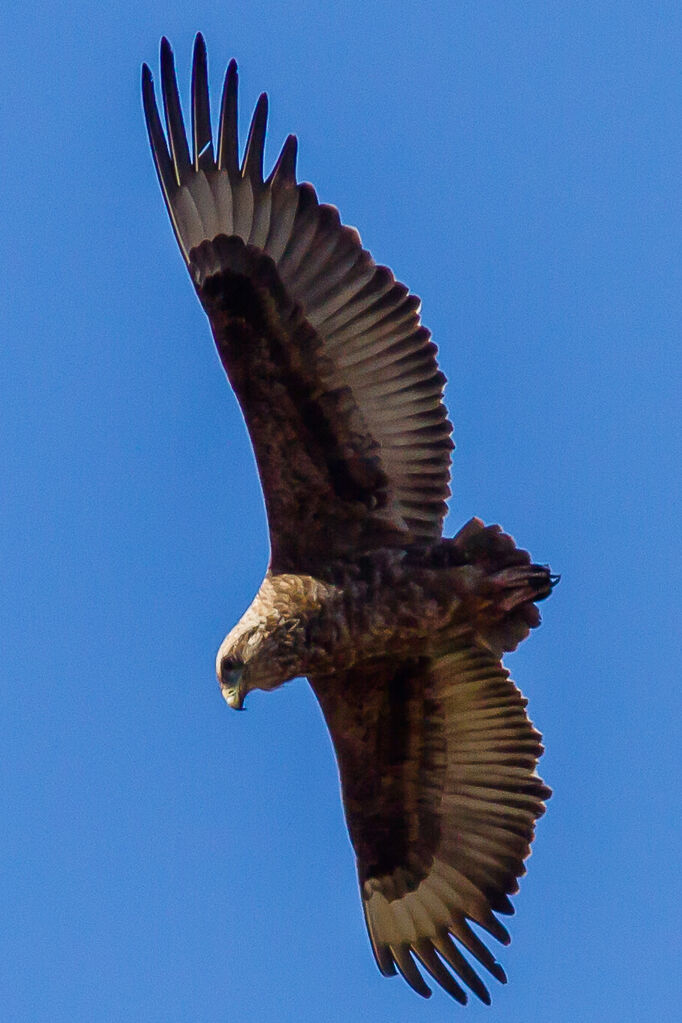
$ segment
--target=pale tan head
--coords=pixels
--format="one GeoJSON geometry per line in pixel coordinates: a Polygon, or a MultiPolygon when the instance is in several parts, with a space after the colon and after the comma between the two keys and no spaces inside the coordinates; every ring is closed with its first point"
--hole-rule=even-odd
{"type": "Polygon", "coordinates": [[[272,689],[285,680],[281,675],[277,650],[273,648],[273,637],[269,634],[266,622],[255,620],[249,611],[225,638],[218,651],[216,659],[216,671],[223,697],[231,708],[241,710],[246,696],[253,688],[272,689]]]}
{"type": "Polygon", "coordinates": [[[333,587],[326,586],[307,576],[271,575],[267,574],[252,604],[222,642],[215,663],[222,694],[229,707],[241,711],[246,694],[254,690],[271,690],[292,678],[308,674],[314,649],[306,628],[321,612],[326,599],[333,593],[333,587]]]}
{"type": "Polygon", "coordinates": [[[311,606],[300,600],[300,594],[294,594],[285,577],[278,577],[276,582],[267,576],[255,599],[242,618],[226,637],[220,647],[216,659],[216,672],[224,699],[232,709],[243,709],[244,698],[253,689],[270,690],[297,676],[306,674],[308,665],[308,647],[304,630],[306,619],[319,608],[319,603],[311,606]],[[293,598],[299,596],[298,606],[293,598]]]}

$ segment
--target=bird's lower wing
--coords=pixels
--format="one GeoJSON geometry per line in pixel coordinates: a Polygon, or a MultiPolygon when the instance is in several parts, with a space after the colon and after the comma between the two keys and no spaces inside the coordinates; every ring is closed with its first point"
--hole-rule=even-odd
{"type": "Polygon", "coordinates": [[[356,853],[363,908],[375,957],[382,973],[389,976],[398,970],[418,993],[431,994],[416,964],[420,965],[459,1002],[467,1001],[460,980],[484,1001],[489,1002],[488,990],[461,951],[460,945],[501,982],[505,972],[468,924],[472,920],[504,944],[510,938],[494,914],[514,912],[507,896],[516,892],[533,837],[535,821],[544,811],[544,801],[551,793],[535,772],[542,751],[541,738],[526,716],[524,699],[497,658],[476,644],[473,637],[442,656],[394,662],[384,660],[360,665],[344,675],[311,680],[333,738],[338,761],[348,828],[356,853]]]}

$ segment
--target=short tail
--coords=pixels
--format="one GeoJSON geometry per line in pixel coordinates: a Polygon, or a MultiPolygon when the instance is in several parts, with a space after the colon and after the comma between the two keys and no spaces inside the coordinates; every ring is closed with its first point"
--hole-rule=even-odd
{"type": "Polygon", "coordinates": [[[472,518],[453,539],[443,541],[442,546],[454,565],[466,566],[473,569],[472,582],[477,630],[488,647],[498,655],[515,649],[542,620],[535,604],[549,596],[560,577],[551,573],[548,566],[533,563],[528,552],[516,546],[514,539],[503,531],[499,525],[486,526],[479,518],[472,518]]]}

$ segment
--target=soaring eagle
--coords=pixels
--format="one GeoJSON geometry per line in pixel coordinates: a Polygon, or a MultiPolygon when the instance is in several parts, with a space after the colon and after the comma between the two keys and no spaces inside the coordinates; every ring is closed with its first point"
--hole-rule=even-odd
{"type": "Polygon", "coordinates": [[[246,419],[263,488],[270,533],[271,561],[255,600],[218,649],[217,674],[225,701],[238,710],[252,689],[271,690],[298,676],[307,676],[332,735],[368,934],[380,970],[386,976],[399,972],[423,997],[431,994],[417,963],[461,1004],[467,1001],[461,982],[488,1004],[489,993],[462,949],[503,983],[503,969],[469,924],[473,922],[504,944],[510,937],[494,913],[507,914],[549,791],[536,772],[542,740],[525,713],[526,702],[500,662],[540,622],[535,602],[548,596],[555,579],[497,526],[472,518],[452,540],[441,537],[448,489],[452,429],[443,402],[444,375],[437,368],[436,349],[419,317],[419,301],[363,248],[357,231],[342,224],[336,207],[320,203],[312,186],[296,179],[297,138],[288,136],[269,178],[262,177],[268,97],[258,99],[241,163],[238,149],[236,63],[231,61],[225,78],[217,141],[212,138],[205,43],[199,34],[195,41],[191,94],[191,150],[185,133],[170,44],[161,41],[161,82],[166,132],[161,125],[150,69],[143,65],[143,101],[151,148],[175,236],[211,327],[219,355],[246,419]]]}

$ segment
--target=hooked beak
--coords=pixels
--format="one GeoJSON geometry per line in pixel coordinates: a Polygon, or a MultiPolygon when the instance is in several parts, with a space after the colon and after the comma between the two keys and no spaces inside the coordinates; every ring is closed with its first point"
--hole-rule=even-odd
{"type": "Polygon", "coordinates": [[[243,669],[237,669],[229,672],[226,678],[220,682],[222,695],[229,707],[235,710],[244,710],[244,705],[245,692],[242,684],[241,677],[243,669]]]}

